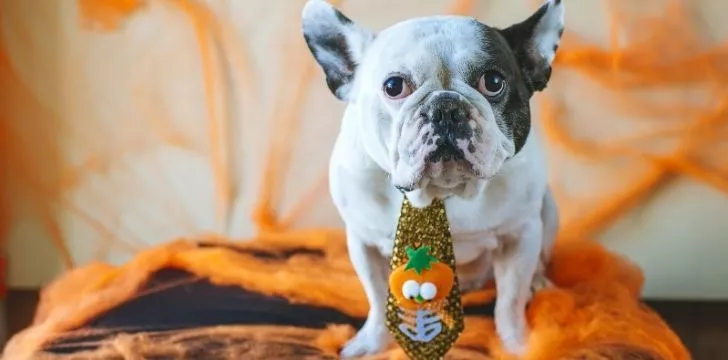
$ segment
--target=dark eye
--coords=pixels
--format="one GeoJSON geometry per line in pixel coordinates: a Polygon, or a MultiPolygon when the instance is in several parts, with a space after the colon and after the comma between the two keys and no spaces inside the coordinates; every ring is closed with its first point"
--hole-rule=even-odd
{"type": "Polygon", "coordinates": [[[498,73],[493,71],[486,72],[479,80],[477,87],[480,92],[487,97],[494,97],[502,93],[502,92],[505,87],[505,80],[503,76],[498,73]]]}
{"type": "Polygon", "coordinates": [[[406,81],[402,77],[398,76],[394,76],[389,78],[384,82],[383,86],[383,90],[387,97],[394,99],[400,99],[405,97],[411,94],[411,90],[406,81]]]}

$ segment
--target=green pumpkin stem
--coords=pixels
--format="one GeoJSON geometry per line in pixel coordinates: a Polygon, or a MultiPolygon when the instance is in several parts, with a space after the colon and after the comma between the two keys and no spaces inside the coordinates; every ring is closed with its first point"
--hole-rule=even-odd
{"type": "Polygon", "coordinates": [[[431,269],[431,265],[438,262],[438,259],[430,254],[430,246],[423,246],[414,250],[412,247],[407,247],[406,251],[408,259],[404,270],[413,269],[417,274],[421,274],[423,271],[431,269]]]}

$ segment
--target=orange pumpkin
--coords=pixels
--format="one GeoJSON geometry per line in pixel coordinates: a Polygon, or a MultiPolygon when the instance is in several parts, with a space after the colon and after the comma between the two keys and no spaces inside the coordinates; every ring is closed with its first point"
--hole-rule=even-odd
{"type": "Polygon", "coordinates": [[[406,263],[398,267],[391,272],[389,279],[390,290],[400,306],[409,309],[416,309],[426,306],[431,303],[445,299],[451,291],[454,281],[454,272],[450,267],[431,255],[429,246],[424,246],[416,249],[410,247],[406,249],[408,259],[406,263]]]}

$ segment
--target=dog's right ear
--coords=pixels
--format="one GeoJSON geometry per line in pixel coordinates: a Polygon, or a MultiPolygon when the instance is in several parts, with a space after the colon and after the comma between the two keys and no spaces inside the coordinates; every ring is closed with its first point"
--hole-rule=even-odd
{"type": "Polygon", "coordinates": [[[341,100],[348,100],[355,74],[356,69],[364,55],[365,50],[375,37],[373,33],[359,27],[343,14],[328,3],[322,0],[309,0],[303,9],[302,14],[303,34],[308,46],[314,57],[323,69],[329,89],[341,100]]]}
{"type": "Polygon", "coordinates": [[[551,76],[551,66],[557,51],[564,29],[564,4],[562,0],[546,0],[544,5],[526,20],[502,30],[501,33],[509,44],[521,68],[532,91],[540,91],[544,90],[551,76]]]}

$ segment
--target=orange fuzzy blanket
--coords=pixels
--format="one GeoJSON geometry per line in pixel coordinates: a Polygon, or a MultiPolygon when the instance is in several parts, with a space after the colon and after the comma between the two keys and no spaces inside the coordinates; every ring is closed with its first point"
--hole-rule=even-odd
{"type": "MultiPolygon", "coordinates": [[[[364,318],[367,311],[367,303],[349,263],[341,233],[315,233],[280,240],[273,237],[242,243],[234,243],[215,238],[176,241],[141,253],[124,266],[118,267],[97,263],[78,268],[62,276],[42,292],[41,301],[33,325],[10,340],[4,355],[6,359],[183,359],[187,358],[220,359],[264,358],[291,359],[332,359],[343,344],[356,331],[351,325],[331,323],[322,328],[274,324],[202,326],[161,331],[136,331],[129,333],[123,329],[92,328],[89,323],[136,299],[179,285],[170,280],[151,290],[145,286],[153,275],[163,269],[183,270],[218,287],[234,288],[277,299],[300,309],[330,309],[352,318],[364,318]],[[51,351],[52,344],[64,339],[101,334],[107,335],[95,338],[92,345],[72,351],[51,351]]],[[[532,301],[527,312],[531,330],[527,359],[663,359],[674,360],[691,359],[689,354],[679,339],[656,313],[645,307],[638,298],[644,280],[638,267],[592,242],[569,242],[557,245],[549,275],[558,288],[539,292],[532,301]]],[[[506,359],[495,335],[492,319],[488,315],[475,314],[466,316],[466,329],[447,359],[506,359]]],[[[464,295],[464,304],[469,307],[490,303],[495,295],[491,288],[464,295]]],[[[403,353],[394,346],[391,350],[371,359],[404,359],[403,353]]],[[[180,305],[189,300],[183,296],[175,295],[180,305]]],[[[224,307],[224,300],[218,300],[218,307],[224,307]]]]}

